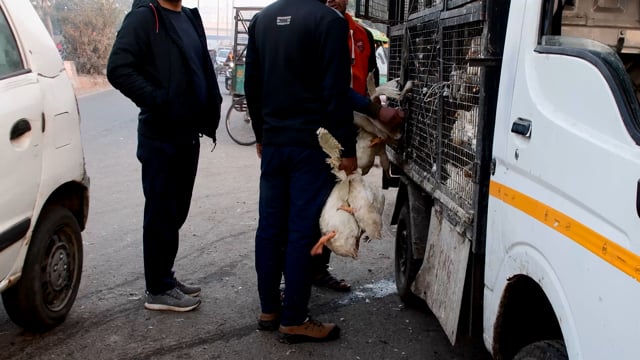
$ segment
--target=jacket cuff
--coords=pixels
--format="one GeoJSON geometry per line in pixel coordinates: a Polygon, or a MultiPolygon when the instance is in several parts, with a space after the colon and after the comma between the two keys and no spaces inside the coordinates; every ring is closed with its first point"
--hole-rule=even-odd
{"type": "Polygon", "coordinates": [[[381,105],[373,101],[372,101],[367,105],[366,114],[366,115],[372,118],[377,119],[379,115],[380,110],[382,107],[381,105]]]}

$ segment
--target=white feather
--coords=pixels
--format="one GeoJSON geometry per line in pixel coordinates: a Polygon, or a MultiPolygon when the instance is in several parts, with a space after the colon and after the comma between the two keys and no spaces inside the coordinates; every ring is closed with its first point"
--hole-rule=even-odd
{"type": "Polygon", "coordinates": [[[452,128],[451,135],[452,143],[458,146],[462,146],[467,143],[470,147],[475,148],[476,142],[476,126],[478,119],[478,107],[474,106],[471,110],[467,111],[463,110],[458,110],[456,113],[456,121],[452,128]]]}
{"type": "Polygon", "coordinates": [[[470,199],[473,192],[473,183],[470,176],[468,170],[461,168],[457,167],[451,163],[447,163],[445,167],[449,176],[445,184],[451,191],[453,193],[459,196],[464,199],[470,199]]]}
{"type": "Polygon", "coordinates": [[[331,166],[334,173],[336,173],[340,164],[341,158],[341,153],[343,149],[339,142],[324,128],[320,128],[317,130],[318,140],[320,145],[323,150],[330,157],[326,160],[331,166]]]}
{"type": "Polygon", "coordinates": [[[330,248],[335,254],[342,256],[356,258],[358,253],[358,241],[361,231],[354,216],[346,211],[339,209],[342,206],[347,206],[350,187],[350,180],[346,178],[338,181],[329,196],[321,213],[320,220],[320,228],[323,236],[335,230],[336,236],[327,242],[326,246],[330,248]]]}
{"type": "Polygon", "coordinates": [[[381,239],[382,223],[382,213],[384,205],[384,197],[380,189],[372,187],[369,183],[365,182],[360,173],[357,172],[349,176],[350,182],[350,189],[348,199],[349,204],[353,208],[356,221],[360,227],[370,238],[377,239],[381,239]]]}

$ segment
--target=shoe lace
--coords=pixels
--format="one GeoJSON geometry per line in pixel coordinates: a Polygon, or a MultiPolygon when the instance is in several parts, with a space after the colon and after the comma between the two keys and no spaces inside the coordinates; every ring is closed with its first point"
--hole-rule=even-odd
{"type": "Polygon", "coordinates": [[[324,325],[319,321],[310,317],[309,317],[307,321],[305,323],[304,329],[307,330],[311,328],[318,327],[323,327],[324,325]]]}
{"type": "Polygon", "coordinates": [[[179,291],[177,288],[175,288],[173,289],[166,294],[178,300],[182,298],[183,296],[179,291]]]}

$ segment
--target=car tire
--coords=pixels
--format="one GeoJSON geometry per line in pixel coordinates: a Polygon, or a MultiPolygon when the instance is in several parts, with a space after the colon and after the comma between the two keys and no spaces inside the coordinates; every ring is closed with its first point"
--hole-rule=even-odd
{"type": "Polygon", "coordinates": [[[402,208],[399,214],[396,233],[395,246],[395,274],[396,286],[400,299],[406,304],[412,305],[417,303],[418,297],[411,290],[411,286],[414,281],[422,263],[422,259],[414,259],[412,243],[411,223],[409,207],[408,203],[405,203],[402,208]]]}
{"type": "Polygon", "coordinates": [[[34,332],[45,332],[55,327],[64,321],[74,302],[79,288],[82,266],[82,243],[81,232],[77,220],[68,209],[58,206],[44,208],[33,232],[20,278],[16,284],[1,294],[6,311],[13,322],[27,330],[34,332]]]}
{"type": "Polygon", "coordinates": [[[568,356],[564,342],[559,340],[547,340],[543,341],[535,342],[526,346],[519,351],[514,358],[514,360],[567,360],[568,356]]]}

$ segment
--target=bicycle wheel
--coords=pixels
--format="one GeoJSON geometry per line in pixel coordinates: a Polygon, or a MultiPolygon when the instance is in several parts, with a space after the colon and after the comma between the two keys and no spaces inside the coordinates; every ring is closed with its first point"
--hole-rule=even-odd
{"type": "Polygon", "coordinates": [[[226,130],[233,141],[241,145],[252,145],[256,143],[256,139],[251,124],[251,120],[248,111],[245,97],[241,97],[234,100],[231,105],[227,113],[226,120],[226,130]]]}

